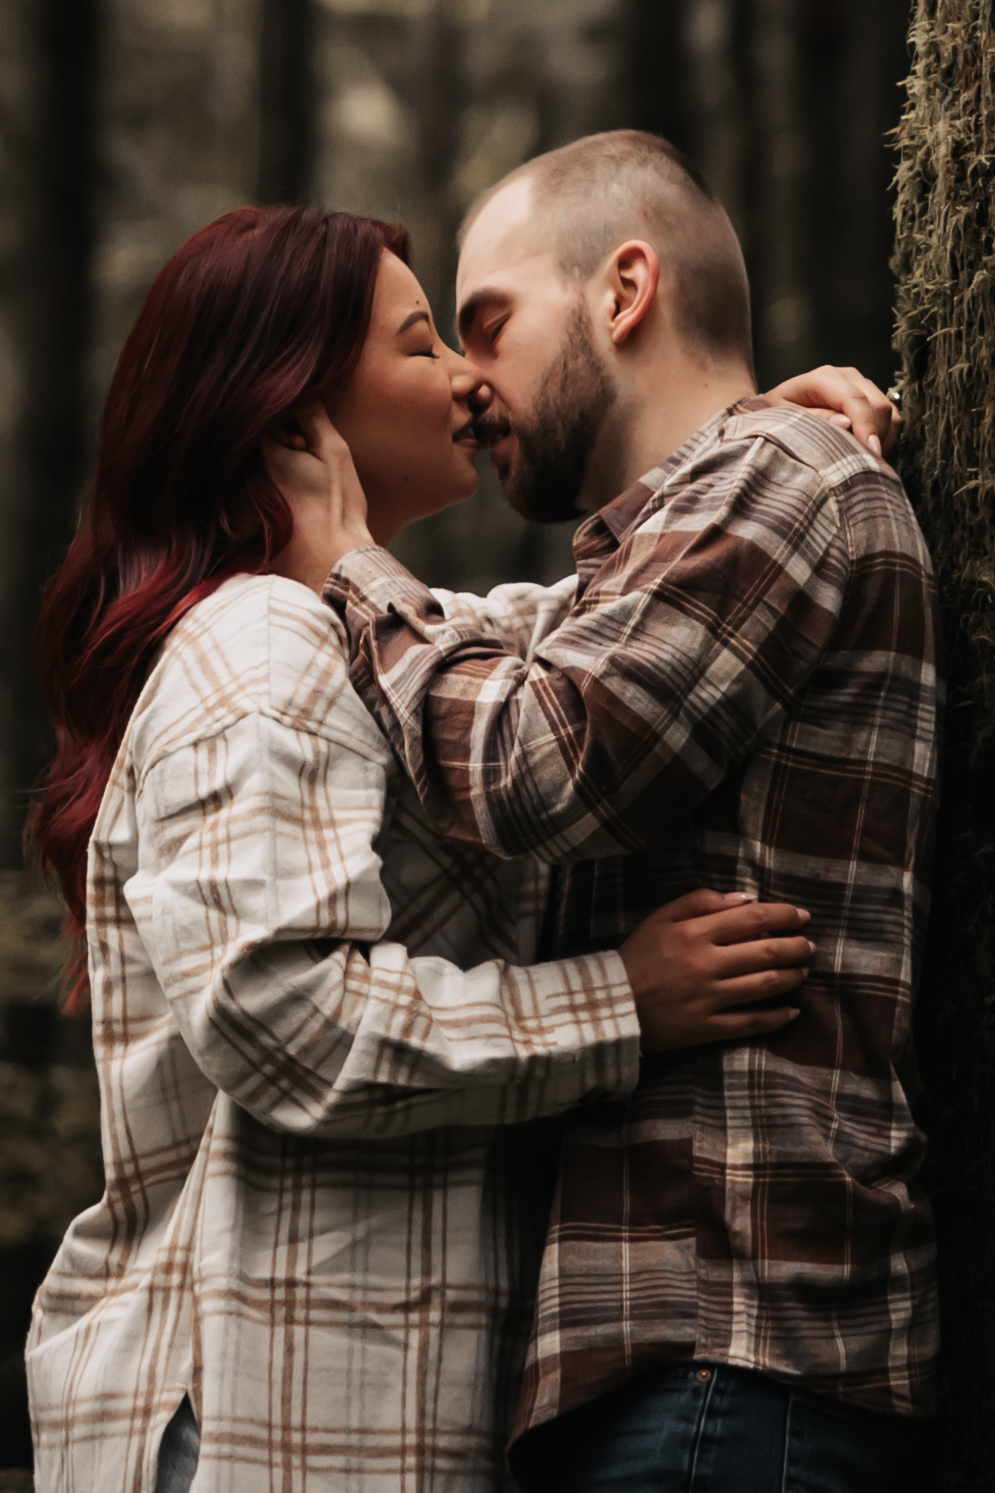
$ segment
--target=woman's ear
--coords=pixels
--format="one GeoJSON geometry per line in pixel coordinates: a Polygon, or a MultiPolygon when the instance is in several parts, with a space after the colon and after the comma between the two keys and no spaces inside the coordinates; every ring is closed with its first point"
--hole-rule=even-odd
{"type": "Polygon", "coordinates": [[[608,266],[613,300],[610,328],[611,339],[618,347],[626,342],[645,320],[655,303],[661,272],[659,256],[653,246],[641,239],[624,242],[616,249],[608,266]]]}
{"type": "Polygon", "coordinates": [[[301,451],[307,450],[307,441],[301,426],[292,414],[283,414],[273,421],[267,429],[266,434],[272,441],[289,449],[301,451]]]}

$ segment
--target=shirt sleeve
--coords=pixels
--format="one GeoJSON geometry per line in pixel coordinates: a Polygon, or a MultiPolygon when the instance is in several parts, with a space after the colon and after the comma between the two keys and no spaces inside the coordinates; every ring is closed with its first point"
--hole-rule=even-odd
{"type": "Polygon", "coordinates": [[[537,645],[531,661],[515,656],[495,638],[459,618],[447,619],[432,595],[385,551],[369,546],[346,555],[329,577],[324,595],[350,633],[351,681],[404,764],[426,808],[444,834],[479,842],[504,855],[531,853],[553,862],[651,849],[668,820],[699,803],[783,720],[792,698],[829,648],[846,589],[849,553],[837,503],[818,472],[788,457],[772,442],[752,442],[663,505],[656,505],[613,549],[562,625],[537,645]]]}
{"type": "Polygon", "coordinates": [[[215,735],[177,748],[147,770],[135,796],[141,863],[127,893],[162,988],[194,1059],[213,1083],[271,1128],[301,1134],[380,1137],[449,1124],[511,1123],[560,1111],[590,1096],[627,1094],[638,1077],[638,1024],[623,964],[614,952],[520,969],[493,959],[465,972],[440,957],[415,957],[383,936],[391,916],[373,843],[380,828],[385,788],[383,763],[366,760],[349,745],[257,711],[234,721],[215,735]]]}
{"type": "Polygon", "coordinates": [[[433,594],[448,621],[461,623],[494,636],[508,652],[530,661],[538,644],[568,616],[576,595],[577,577],[572,575],[549,587],[533,583],[508,583],[495,587],[482,598],[471,593],[457,593],[433,587],[433,594]]]}

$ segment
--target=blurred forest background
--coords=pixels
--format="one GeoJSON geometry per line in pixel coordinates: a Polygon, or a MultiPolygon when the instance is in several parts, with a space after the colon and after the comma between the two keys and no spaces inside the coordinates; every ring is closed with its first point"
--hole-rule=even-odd
{"type": "MultiPolygon", "coordinates": [[[[435,0],[0,0],[0,870],[0,1491],[32,1487],[21,1353],[32,1294],[70,1218],[101,1192],[96,1096],[86,1020],[58,1016],[59,910],[53,894],[22,871],[19,832],[28,795],[51,748],[31,677],[26,648],[42,585],[66,542],[93,453],[99,408],[119,347],[157,269],[188,233],[222,211],[248,201],[303,201],[403,220],[412,230],[416,266],[445,332],[451,322],[455,227],[477,193],[526,157],[594,130],[629,125],[661,132],[692,155],[726,204],[743,239],[754,288],[756,351],[761,388],[817,362],[854,363],[884,387],[892,380],[892,157],[885,139],[902,112],[910,4],[901,0],[435,0]]],[[[477,499],[412,529],[396,548],[430,582],[480,589],[512,576],[554,579],[570,569],[569,531],[525,525],[504,506],[488,471],[477,499]]]]}

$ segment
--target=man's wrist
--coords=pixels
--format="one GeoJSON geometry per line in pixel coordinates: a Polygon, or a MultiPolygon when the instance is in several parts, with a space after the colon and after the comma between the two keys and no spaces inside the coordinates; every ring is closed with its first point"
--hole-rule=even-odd
{"type": "Polygon", "coordinates": [[[378,588],[383,580],[388,579],[403,588],[410,587],[422,589],[422,583],[398,560],[386,549],[371,539],[366,545],[357,545],[343,552],[333,565],[329,573],[329,580],[336,576],[346,577],[361,589],[378,588]]]}

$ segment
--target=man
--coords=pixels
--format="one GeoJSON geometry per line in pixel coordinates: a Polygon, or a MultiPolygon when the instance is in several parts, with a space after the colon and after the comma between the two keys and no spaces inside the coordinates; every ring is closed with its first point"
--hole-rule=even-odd
{"type": "Polygon", "coordinates": [[[555,956],[613,946],[648,908],[699,883],[809,907],[818,951],[795,1024],[770,1039],[648,1059],[632,1100],[578,1116],[566,1135],[512,1464],[525,1489],[883,1490],[912,1487],[921,1471],[921,1424],[930,1411],[936,1336],[933,1227],[916,1176],[923,1144],[909,1109],[916,1085],[908,1017],[928,898],[926,886],[935,803],[936,632],[929,558],[896,476],[840,429],[754,398],[746,273],[729,220],[699,178],[665,142],[633,131],[581,140],[515,171],[477,205],[465,226],[457,288],[460,335],[493,391],[480,423],[514,506],[549,521],[593,509],[574,540],[579,583],[573,612],[525,663],[486,634],[445,619],[433,597],[384,551],[359,544],[347,514],[326,596],[351,631],[354,683],[400,756],[440,829],[507,854],[533,853],[558,864],[544,952],[555,956]]]}

